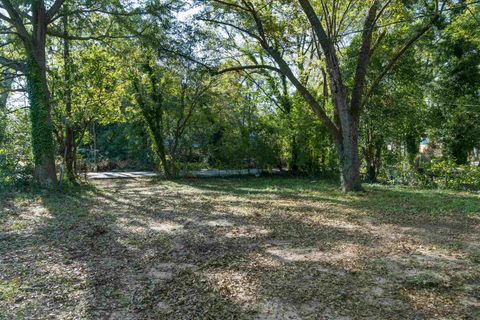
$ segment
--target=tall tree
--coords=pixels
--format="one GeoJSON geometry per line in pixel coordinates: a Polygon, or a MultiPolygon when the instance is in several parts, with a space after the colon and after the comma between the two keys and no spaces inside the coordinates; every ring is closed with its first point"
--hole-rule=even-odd
{"type": "Polygon", "coordinates": [[[444,155],[461,166],[469,163],[469,157],[472,153],[474,148],[480,148],[480,98],[479,94],[480,82],[480,35],[479,31],[480,23],[480,4],[471,3],[459,8],[451,14],[450,19],[454,21],[445,28],[439,36],[437,46],[426,48],[427,52],[431,52],[433,59],[432,69],[435,76],[432,82],[430,113],[430,123],[433,135],[442,143],[444,155]]]}
{"type": "MultiPolygon", "coordinates": [[[[421,10],[420,5],[415,5],[409,11],[401,1],[385,1],[375,0],[360,4],[355,0],[337,1],[319,1],[299,0],[294,2],[278,1],[266,3],[254,0],[206,0],[210,4],[201,20],[241,32],[247,38],[255,40],[269,56],[273,63],[235,66],[221,71],[227,71],[260,69],[266,69],[283,74],[290,81],[328,130],[335,143],[341,166],[341,174],[342,188],[345,192],[361,190],[360,163],[358,144],[360,115],[371,93],[392,69],[408,49],[423,35],[430,29],[439,16],[445,3],[440,6],[438,0],[427,4],[427,21],[412,31],[410,36],[398,45],[398,49],[394,52],[380,74],[367,87],[366,78],[370,59],[375,50],[376,43],[382,40],[382,33],[378,32],[378,22],[398,16],[397,12],[402,9],[410,15],[421,10]],[[299,30],[311,38],[311,47],[318,50],[316,57],[326,68],[333,112],[329,111],[324,103],[317,98],[314,91],[305,84],[284,54],[289,49],[286,45],[299,30]],[[346,75],[342,72],[341,59],[338,48],[345,46],[343,42],[351,42],[348,38],[351,30],[346,26],[360,27],[361,39],[359,46],[357,61],[351,89],[346,86],[344,79],[346,75]],[[363,10],[363,22],[357,22],[363,10]]],[[[229,36],[234,41],[239,37],[229,36]]]]}
{"type": "MultiPolygon", "coordinates": [[[[181,62],[176,63],[172,58],[164,62],[170,67],[161,67],[156,64],[161,60],[161,56],[143,61],[143,67],[138,71],[133,83],[136,100],[138,106],[150,133],[155,152],[160,160],[164,174],[168,177],[174,177],[178,174],[177,161],[178,151],[182,138],[191,122],[192,117],[205,102],[205,97],[208,93],[212,82],[196,69],[181,62]]],[[[148,57],[148,52],[143,54],[148,57]]]]}
{"type": "Polygon", "coordinates": [[[38,182],[44,185],[55,185],[57,180],[54,157],[54,145],[51,116],[51,104],[50,93],[47,82],[47,70],[46,51],[47,33],[48,27],[54,20],[65,0],[54,1],[48,9],[43,0],[33,0],[26,3],[8,0],[0,0],[0,7],[5,13],[0,15],[4,32],[15,34],[23,46],[25,59],[21,62],[10,60],[4,57],[0,57],[0,63],[11,68],[24,72],[27,82],[27,88],[30,105],[30,109],[32,133],[32,141],[35,164],[35,176],[38,182]]]}
{"type": "Polygon", "coordinates": [[[65,5],[65,13],[62,19],[63,25],[63,52],[64,74],[64,82],[65,88],[64,93],[65,115],[65,127],[64,152],[64,170],[69,181],[76,184],[76,175],[74,169],[75,158],[76,156],[74,151],[75,139],[74,129],[72,123],[72,68],[70,52],[71,42],[69,38],[69,22],[68,7],[65,5]]]}

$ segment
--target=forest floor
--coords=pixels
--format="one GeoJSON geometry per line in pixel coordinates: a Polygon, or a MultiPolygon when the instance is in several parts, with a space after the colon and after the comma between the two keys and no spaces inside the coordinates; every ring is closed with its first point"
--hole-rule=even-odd
{"type": "Polygon", "coordinates": [[[333,183],[303,179],[253,177],[240,179],[200,179],[165,181],[156,179],[106,180],[92,181],[90,185],[59,194],[37,193],[0,193],[0,319],[319,319],[480,319],[480,196],[474,194],[409,189],[400,187],[370,186],[361,194],[343,195],[333,183]]]}

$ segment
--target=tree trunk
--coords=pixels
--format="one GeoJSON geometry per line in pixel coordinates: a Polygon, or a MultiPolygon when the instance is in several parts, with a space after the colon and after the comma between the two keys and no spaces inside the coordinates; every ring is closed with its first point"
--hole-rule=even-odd
{"type": "Polygon", "coordinates": [[[67,178],[73,183],[76,183],[76,177],[74,169],[75,154],[74,151],[74,130],[71,123],[72,101],[70,57],[70,42],[68,38],[68,15],[65,15],[63,19],[64,29],[64,50],[63,54],[64,62],[65,98],[65,115],[66,119],[65,124],[65,150],[64,154],[65,158],[65,169],[67,178]]]}
{"type": "Polygon", "coordinates": [[[366,143],[364,151],[365,160],[366,164],[366,174],[364,180],[364,181],[368,183],[372,183],[376,182],[376,172],[375,163],[374,159],[375,155],[374,145],[372,140],[373,140],[369,133],[366,133],[367,137],[366,138],[366,143]]]}
{"type": "Polygon", "coordinates": [[[67,178],[73,183],[76,183],[76,176],[74,168],[75,156],[73,144],[74,142],[74,132],[69,124],[68,126],[67,124],[66,130],[65,149],[66,147],[65,154],[65,170],[67,178]]]}
{"type": "MultiPolygon", "coordinates": [[[[1,88],[5,90],[5,92],[0,95],[0,112],[1,112],[6,109],[9,93],[8,91],[12,88],[13,82],[13,77],[9,78],[8,78],[2,82],[1,87],[1,88]]],[[[0,118],[0,144],[1,144],[6,132],[6,123],[4,122],[5,118],[0,118]]],[[[3,76],[8,77],[10,77],[5,73],[4,72],[3,76]]],[[[1,113],[0,116],[4,117],[1,113]]]]}
{"type": "Polygon", "coordinates": [[[56,185],[57,181],[54,157],[54,152],[53,129],[51,119],[51,110],[50,99],[47,85],[45,59],[42,66],[40,63],[38,57],[29,57],[27,65],[27,71],[26,75],[27,81],[27,90],[30,103],[30,107],[32,138],[32,145],[35,164],[35,179],[43,186],[50,187],[56,185]]]}
{"type": "Polygon", "coordinates": [[[53,128],[51,118],[51,108],[50,93],[48,88],[46,70],[46,38],[48,18],[43,1],[36,1],[32,3],[32,27],[33,27],[31,39],[27,38],[23,39],[27,57],[26,74],[28,96],[30,104],[30,112],[32,136],[32,146],[35,165],[35,180],[41,185],[47,187],[56,186],[57,180],[54,156],[55,150],[53,135],[53,128]]]}
{"type": "Polygon", "coordinates": [[[298,151],[297,140],[295,134],[294,134],[292,138],[291,147],[291,163],[290,165],[291,169],[291,173],[294,175],[298,175],[299,171],[298,160],[298,151]]]}
{"type": "Polygon", "coordinates": [[[367,151],[372,153],[367,156],[366,157],[366,173],[364,181],[368,183],[374,183],[378,182],[378,176],[380,168],[381,160],[381,146],[379,145],[375,145],[371,147],[371,151],[367,151]]]}
{"type": "Polygon", "coordinates": [[[368,183],[376,183],[378,180],[378,176],[380,168],[382,152],[383,138],[376,135],[373,131],[367,129],[365,133],[365,137],[366,141],[365,144],[364,153],[366,165],[366,174],[363,180],[368,183]]]}
{"type": "Polygon", "coordinates": [[[367,163],[367,171],[364,179],[366,183],[376,183],[377,181],[377,171],[373,163],[367,163]]]}
{"type": "Polygon", "coordinates": [[[163,136],[157,132],[153,132],[152,127],[149,129],[151,130],[154,142],[155,150],[159,158],[166,178],[171,178],[172,176],[172,172],[170,164],[168,160],[167,159],[166,150],[165,148],[163,136]]]}
{"type": "Polygon", "coordinates": [[[6,79],[2,81],[1,86],[2,90],[6,90],[0,94],[0,109],[5,109],[6,107],[9,95],[9,90],[13,89],[12,88],[14,78],[6,73],[3,73],[2,76],[4,76],[6,79]]]}
{"type": "Polygon", "coordinates": [[[343,138],[339,144],[337,141],[337,148],[340,160],[341,168],[341,187],[343,192],[352,192],[363,191],[360,174],[360,163],[358,147],[358,128],[356,124],[352,122],[348,129],[343,131],[343,138]]]}

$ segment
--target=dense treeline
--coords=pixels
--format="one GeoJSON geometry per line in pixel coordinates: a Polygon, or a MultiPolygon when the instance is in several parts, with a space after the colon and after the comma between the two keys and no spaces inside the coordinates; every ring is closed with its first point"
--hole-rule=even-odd
{"type": "Polygon", "coordinates": [[[479,189],[478,149],[480,145],[480,3],[476,1],[314,0],[283,1],[237,0],[168,1],[70,0],[42,1],[0,0],[1,74],[0,125],[0,182],[5,185],[31,181],[52,187],[65,182],[76,183],[79,174],[88,170],[135,169],[159,170],[171,178],[186,170],[212,168],[274,168],[294,174],[340,177],[343,191],[361,190],[361,182],[394,182],[467,189],[479,189]]]}

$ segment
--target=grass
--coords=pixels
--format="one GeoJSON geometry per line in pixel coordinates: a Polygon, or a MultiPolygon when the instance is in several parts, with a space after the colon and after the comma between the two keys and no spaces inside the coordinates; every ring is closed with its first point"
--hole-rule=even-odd
{"type": "Polygon", "coordinates": [[[18,295],[19,288],[19,284],[18,280],[15,279],[11,281],[4,281],[0,282],[0,301],[6,301],[11,299],[16,296],[17,293],[18,295]]]}
{"type": "Polygon", "coordinates": [[[242,179],[211,179],[164,181],[158,180],[104,180],[60,194],[36,193],[0,193],[0,319],[32,318],[193,319],[356,319],[416,318],[479,319],[480,301],[480,197],[474,194],[373,185],[361,194],[343,195],[333,183],[305,179],[277,178],[246,178],[242,179]]]}

